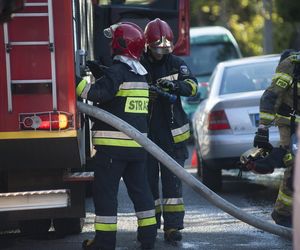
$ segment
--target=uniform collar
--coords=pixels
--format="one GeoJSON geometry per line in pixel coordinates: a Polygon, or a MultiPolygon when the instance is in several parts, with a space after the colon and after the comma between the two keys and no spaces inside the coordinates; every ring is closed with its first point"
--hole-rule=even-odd
{"type": "Polygon", "coordinates": [[[147,71],[139,61],[128,57],[127,56],[117,55],[112,59],[119,61],[128,65],[131,69],[131,71],[135,73],[136,74],[142,75],[146,75],[148,73],[147,71]]]}

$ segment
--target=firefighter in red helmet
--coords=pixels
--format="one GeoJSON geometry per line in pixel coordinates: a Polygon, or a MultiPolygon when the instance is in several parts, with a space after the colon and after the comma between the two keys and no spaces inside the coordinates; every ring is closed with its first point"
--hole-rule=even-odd
{"type": "MultiPolygon", "coordinates": [[[[188,155],[186,143],[190,136],[189,122],[181,104],[180,96],[194,96],[197,92],[197,81],[185,63],[182,59],[172,54],[174,48],[173,41],[173,33],[169,25],[163,20],[157,18],[147,24],[144,31],[146,39],[146,43],[147,51],[142,59],[142,63],[148,71],[148,82],[150,86],[149,117],[149,138],[153,141],[173,158],[183,167],[188,155]]],[[[149,154],[148,159],[148,178],[155,202],[156,216],[159,229],[162,214],[164,221],[164,237],[167,242],[175,243],[182,240],[182,236],[179,230],[184,229],[183,221],[185,212],[182,194],[182,184],[179,178],[149,154]],[[159,194],[159,173],[161,174],[162,194],[162,200],[159,194]]]]}
{"type": "MultiPolygon", "coordinates": [[[[147,153],[139,144],[122,132],[99,120],[95,120],[92,129],[93,136],[92,141],[96,150],[95,163],[94,197],[95,213],[95,228],[96,234],[93,240],[84,240],[82,249],[115,249],[116,243],[117,221],[117,197],[119,182],[122,176],[130,197],[134,204],[138,223],[137,237],[143,249],[153,249],[156,236],[156,222],[153,197],[146,178],[146,161],[147,153]]],[[[103,76],[91,84],[84,80],[80,81],[76,89],[77,95],[92,102],[97,106],[119,117],[143,133],[147,134],[147,120],[149,91],[145,76],[147,72],[139,61],[145,47],[145,40],[143,32],[137,25],[127,22],[114,24],[104,31],[105,36],[112,39],[111,45],[113,56],[113,65],[105,70],[103,76]]]]}

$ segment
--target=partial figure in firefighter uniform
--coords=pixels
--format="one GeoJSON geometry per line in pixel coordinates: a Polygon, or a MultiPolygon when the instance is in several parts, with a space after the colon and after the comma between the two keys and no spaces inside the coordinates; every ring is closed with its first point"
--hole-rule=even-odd
{"type": "MultiPolygon", "coordinates": [[[[273,75],[272,84],[265,91],[262,96],[260,102],[260,118],[258,130],[254,138],[254,146],[261,148],[269,148],[269,135],[268,128],[272,125],[278,126],[280,135],[280,147],[272,150],[270,154],[265,160],[261,161],[265,164],[273,165],[280,164],[284,165],[286,168],[283,179],[280,186],[278,196],[273,211],[271,215],[276,224],[288,227],[292,227],[292,214],[293,180],[294,158],[290,150],[291,135],[295,133],[296,126],[299,122],[300,108],[300,103],[299,99],[300,93],[300,73],[299,69],[300,63],[300,53],[292,50],[285,50],[282,54],[274,76],[273,75]]],[[[260,163],[255,167],[260,168],[260,163]]]]}
{"type": "MultiPolygon", "coordinates": [[[[144,31],[146,40],[147,51],[141,61],[148,72],[148,81],[150,85],[149,118],[149,138],[173,158],[183,167],[188,155],[186,142],[190,136],[189,122],[181,104],[180,96],[194,96],[197,92],[197,82],[182,59],[172,54],[173,48],[173,33],[169,25],[161,19],[157,18],[147,24],[144,31]]],[[[155,202],[157,224],[160,229],[161,215],[163,215],[164,223],[164,237],[166,241],[174,243],[181,241],[182,236],[179,230],[183,229],[184,225],[183,221],[185,212],[182,194],[182,184],[179,178],[157,160],[152,155],[148,155],[148,177],[155,202]],[[159,174],[161,174],[162,194],[162,199],[160,199],[159,182],[159,174]]]]}
{"type": "MultiPolygon", "coordinates": [[[[137,237],[142,249],[153,249],[156,236],[156,221],[153,197],[147,181],[146,159],[147,153],[139,144],[122,132],[99,120],[95,120],[92,129],[93,136],[92,141],[96,151],[96,161],[94,187],[95,223],[96,234],[94,240],[87,240],[83,242],[83,249],[115,249],[116,245],[117,219],[117,197],[120,179],[123,178],[130,198],[134,204],[138,227],[137,237]]],[[[147,122],[149,91],[149,87],[145,77],[147,73],[144,67],[140,64],[139,60],[145,48],[145,38],[142,29],[130,22],[117,23],[104,30],[105,37],[112,38],[113,65],[104,70],[104,74],[93,85],[82,79],[76,89],[77,95],[92,102],[99,107],[117,116],[147,135],[147,122]]]]}
{"type": "Polygon", "coordinates": [[[300,126],[298,126],[297,133],[297,146],[295,149],[297,150],[296,155],[295,171],[294,178],[294,189],[293,208],[293,250],[300,250],[300,236],[299,238],[300,232],[300,150],[298,150],[300,137],[300,126]]]}

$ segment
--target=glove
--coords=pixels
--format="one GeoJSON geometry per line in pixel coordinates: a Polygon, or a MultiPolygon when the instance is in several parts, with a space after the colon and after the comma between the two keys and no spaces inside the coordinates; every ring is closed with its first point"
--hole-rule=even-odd
{"type": "Polygon", "coordinates": [[[265,149],[269,149],[270,145],[269,140],[269,132],[268,128],[258,128],[258,129],[254,138],[253,146],[256,147],[265,149]]]}
{"type": "Polygon", "coordinates": [[[170,89],[168,90],[175,91],[173,90],[177,89],[177,84],[169,80],[165,79],[161,79],[157,80],[158,85],[163,88],[170,89]]]}
{"type": "Polygon", "coordinates": [[[86,60],[86,65],[89,69],[94,77],[97,79],[99,79],[104,73],[104,71],[106,67],[107,66],[101,65],[97,62],[96,61],[92,61],[88,60],[87,62],[86,60]]]}
{"type": "Polygon", "coordinates": [[[155,102],[158,96],[158,93],[154,90],[152,85],[150,85],[149,90],[149,100],[153,102],[155,102]]]}

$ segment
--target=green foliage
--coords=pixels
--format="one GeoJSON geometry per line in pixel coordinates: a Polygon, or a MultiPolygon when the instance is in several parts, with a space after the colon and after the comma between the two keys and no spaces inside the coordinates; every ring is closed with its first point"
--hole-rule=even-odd
{"type": "Polygon", "coordinates": [[[279,16],[280,15],[286,21],[291,22],[295,22],[300,21],[300,6],[299,1],[295,0],[291,1],[287,0],[277,0],[275,1],[279,16]]]}
{"type": "Polygon", "coordinates": [[[220,25],[226,27],[233,33],[239,44],[243,55],[247,56],[263,54],[263,35],[265,23],[265,20],[271,20],[273,28],[272,30],[273,42],[273,52],[278,53],[287,48],[291,48],[291,41],[293,37],[295,29],[291,22],[296,21],[300,21],[300,4],[296,1],[274,0],[266,0],[266,4],[271,4],[272,8],[272,13],[270,13],[264,9],[263,0],[249,1],[251,0],[191,0],[191,26],[203,26],[220,25]]]}

